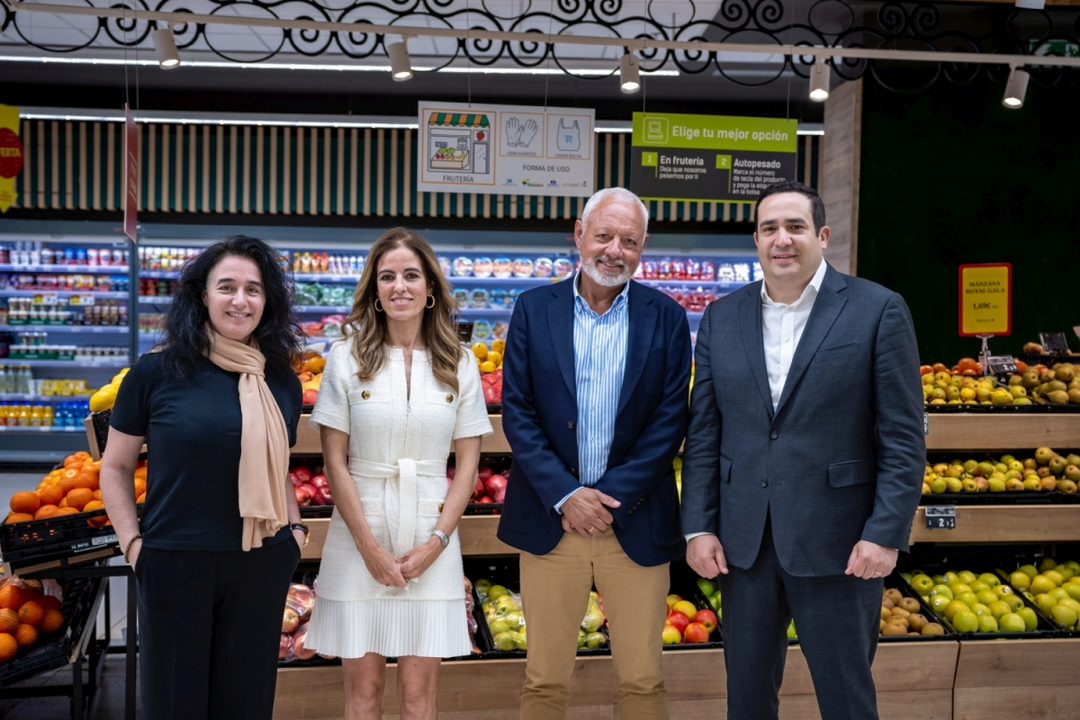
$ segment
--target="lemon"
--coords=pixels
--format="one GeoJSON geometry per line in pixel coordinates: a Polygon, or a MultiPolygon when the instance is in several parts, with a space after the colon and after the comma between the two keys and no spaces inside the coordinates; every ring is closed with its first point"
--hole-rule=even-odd
{"type": "Polygon", "coordinates": [[[101,388],[91,396],[89,403],[91,412],[99,412],[113,407],[115,403],[118,386],[109,383],[101,388]]]}
{"type": "Polygon", "coordinates": [[[475,342],[472,347],[472,350],[477,359],[482,361],[488,358],[488,348],[486,344],[482,342],[475,342]]]}
{"type": "Polygon", "coordinates": [[[494,372],[496,368],[495,364],[490,361],[486,360],[480,363],[479,368],[482,373],[489,373],[494,372]]]}
{"type": "Polygon", "coordinates": [[[492,363],[496,367],[501,366],[502,362],[502,354],[499,352],[493,350],[488,352],[486,360],[492,363]]]}
{"type": "Polygon", "coordinates": [[[499,339],[495,339],[492,343],[491,349],[501,354],[505,353],[505,340],[499,339]]]}

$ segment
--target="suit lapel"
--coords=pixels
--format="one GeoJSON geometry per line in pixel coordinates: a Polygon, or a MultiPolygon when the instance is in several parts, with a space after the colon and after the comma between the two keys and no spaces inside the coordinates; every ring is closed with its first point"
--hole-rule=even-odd
{"type": "Polygon", "coordinates": [[[576,280],[572,277],[552,287],[553,300],[548,306],[548,327],[552,344],[552,351],[555,356],[563,378],[572,396],[577,401],[575,375],[573,331],[574,315],[574,297],[572,283],[576,280]]]}
{"type": "Polygon", "coordinates": [[[773,416],[773,406],[767,373],[764,346],[761,313],[760,287],[763,280],[756,283],[757,290],[751,293],[740,301],[740,334],[753,376],[767,408],[770,418],[773,416]]]}
{"type": "Polygon", "coordinates": [[[819,347],[835,322],[846,302],[846,298],[841,293],[846,287],[846,283],[840,274],[828,266],[820,290],[794,355],[776,411],[778,415],[808,367],[819,347]]]}
{"type": "Polygon", "coordinates": [[[638,292],[638,284],[631,280],[630,290],[628,296],[628,314],[627,355],[623,382],[620,393],[617,414],[622,412],[640,379],[646,362],[658,315],[658,311],[651,301],[638,292]]]}

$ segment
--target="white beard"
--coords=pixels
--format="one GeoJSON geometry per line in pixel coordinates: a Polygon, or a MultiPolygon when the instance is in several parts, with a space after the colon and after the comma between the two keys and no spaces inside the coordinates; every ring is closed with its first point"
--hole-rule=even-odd
{"type": "Polygon", "coordinates": [[[623,285],[629,281],[633,274],[633,270],[627,267],[623,261],[623,271],[619,275],[613,276],[599,269],[597,265],[600,260],[611,261],[607,256],[602,255],[582,263],[582,270],[595,282],[599,285],[606,287],[617,287],[623,285]]]}

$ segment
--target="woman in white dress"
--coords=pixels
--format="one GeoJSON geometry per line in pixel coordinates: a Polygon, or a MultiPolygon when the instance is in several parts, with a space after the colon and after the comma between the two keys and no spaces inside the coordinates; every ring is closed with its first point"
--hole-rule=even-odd
{"type": "Polygon", "coordinates": [[[331,348],[311,423],[320,429],[326,474],[337,507],[325,542],[317,590],[318,597],[307,638],[308,646],[343,660],[347,720],[381,717],[386,657],[398,658],[397,689],[402,718],[435,720],[439,659],[469,654],[471,647],[467,626],[460,545],[455,530],[471,494],[477,473],[481,436],[491,433],[475,359],[461,346],[450,314],[455,306],[433,250],[423,238],[401,227],[388,231],[371,247],[346,325],[346,337],[331,348]],[[457,472],[449,490],[445,472],[453,441],[457,472]]]}

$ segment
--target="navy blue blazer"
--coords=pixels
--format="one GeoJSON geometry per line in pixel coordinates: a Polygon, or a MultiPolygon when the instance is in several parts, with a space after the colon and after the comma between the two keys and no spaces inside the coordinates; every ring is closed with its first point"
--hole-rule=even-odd
{"type": "MultiPolygon", "coordinates": [[[[672,464],[686,433],[691,355],[689,331],[685,310],[665,294],[630,280],[628,303],[628,353],[607,469],[595,487],[620,501],[621,507],[611,510],[615,535],[629,557],[642,566],[657,566],[685,554],[685,544],[680,527],[678,499],[672,464]]],[[[580,484],[578,479],[577,414],[573,336],[575,278],[527,291],[518,298],[508,332],[503,381],[503,427],[514,456],[498,532],[499,539],[517,549],[541,556],[554,549],[564,533],[555,505],[580,484]]]]}

